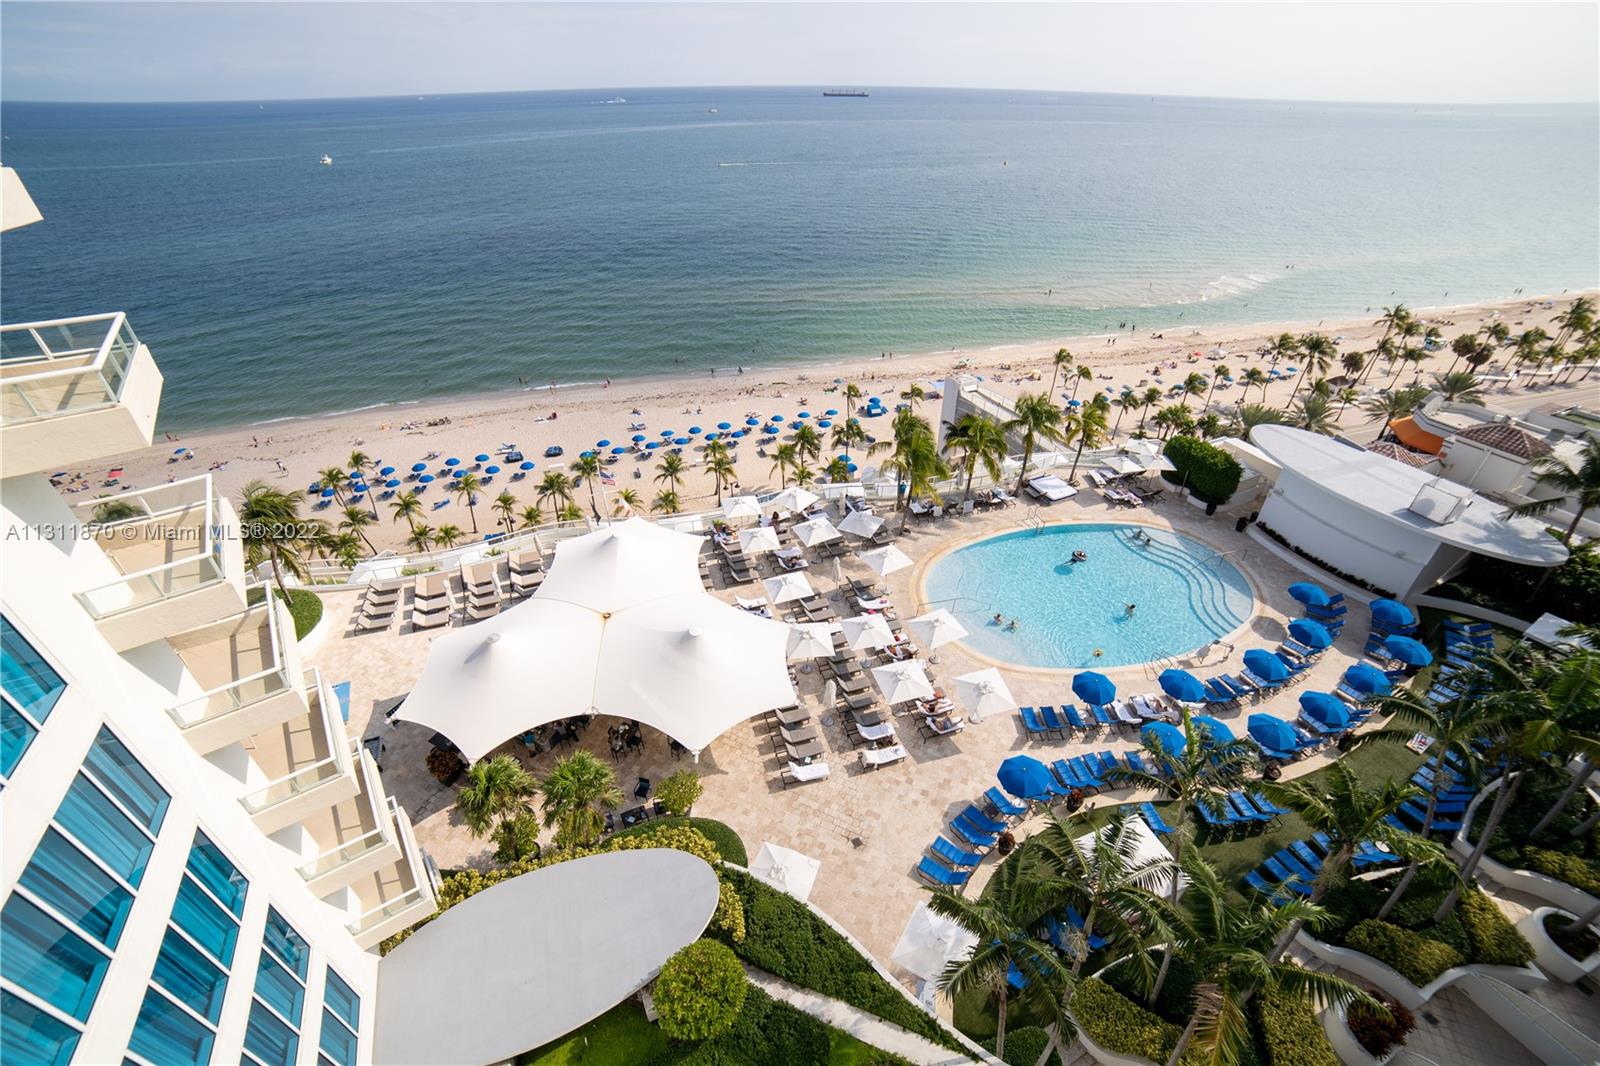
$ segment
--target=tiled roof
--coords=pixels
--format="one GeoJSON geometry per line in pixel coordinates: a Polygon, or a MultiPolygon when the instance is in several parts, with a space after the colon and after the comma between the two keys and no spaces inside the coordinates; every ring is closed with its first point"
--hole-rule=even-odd
{"type": "Polygon", "coordinates": [[[1417,468],[1427,467],[1433,457],[1417,453],[1395,444],[1387,442],[1381,442],[1370,445],[1368,450],[1372,452],[1417,468]]]}
{"type": "Polygon", "coordinates": [[[1495,450],[1527,461],[1551,454],[1552,448],[1544,440],[1508,423],[1486,423],[1456,434],[1461,438],[1478,443],[1495,450]]]}

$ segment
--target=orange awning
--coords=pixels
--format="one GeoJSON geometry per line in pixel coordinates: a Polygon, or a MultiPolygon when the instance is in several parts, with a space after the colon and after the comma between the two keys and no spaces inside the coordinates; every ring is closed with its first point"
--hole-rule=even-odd
{"type": "Polygon", "coordinates": [[[1410,449],[1436,455],[1441,452],[1444,441],[1441,437],[1421,429],[1410,416],[1394,420],[1389,426],[1394,437],[1410,449]]]}

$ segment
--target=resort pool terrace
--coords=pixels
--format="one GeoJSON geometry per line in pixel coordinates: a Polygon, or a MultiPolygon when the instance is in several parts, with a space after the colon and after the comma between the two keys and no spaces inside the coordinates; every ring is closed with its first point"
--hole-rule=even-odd
{"type": "Polygon", "coordinates": [[[971,633],[963,642],[983,656],[1028,667],[1066,669],[1119,667],[1191,652],[1227,635],[1250,618],[1255,602],[1248,582],[1240,570],[1210,547],[1166,530],[1126,524],[1066,524],[1024,530],[983,539],[956,549],[935,560],[925,578],[926,609],[945,606],[971,633]],[[1074,552],[1083,552],[1083,560],[1073,562],[1074,552]]]}

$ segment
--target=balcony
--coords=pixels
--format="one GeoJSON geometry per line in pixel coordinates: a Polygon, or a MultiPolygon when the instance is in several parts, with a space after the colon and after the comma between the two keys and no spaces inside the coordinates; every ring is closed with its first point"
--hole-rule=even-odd
{"type": "Polygon", "coordinates": [[[314,695],[305,684],[292,622],[286,607],[276,597],[224,620],[171,636],[167,639],[198,687],[198,692],[183,692],[167,711],[197,752],[204,755],[307,715],[314,695]]]}
{"type": "Polygon", "coordinates": [[[77,593],[76,598],[95,621],[102,635],[119,652],[236,614],[246,607],[244,562],[237,517],[230,503],[216,491],[209,474],[139,491],[82,502],[73,507],[74,514],[122,577],[115,581],[77,593]]]}
{"type": "Polygon", "coordinates": [[[54,469],[65,469],[150,446],[164,379],[146,347],[137,340],[122,311],[111,314],[0,326],[0,478],[54,469]]]}
{"type": "Polygon", "coordinates": [[[388,804],[389,816],[399,835],[402,851],[400,861],[354,883],[353,892],[361,911],[347,926],[360,948],[370,949],[387,937],[432,913],[436,907],[435,885],[414,838],[409,817],[392,801],[388,804]]]}
{"type": "Polygon", "coordinates": [[[402,856],[402,843],[394,816],[395,802],[385,794],[375,764],[352,737],[350,759],[358,787],[356,794],[312,818],[304,819],[302,824],[321,851],[297,868],[315,895],[324,896],[398,862],[402,856]]]}
{"type": "Polygon", "coordinates": [[[240,801],[262,833],[271,833],[295,823],[324,816],[331,809],[357,795],[359,788],[348,739],[336,699],[322,683],[320,671],[305,670],[303,691],[308,705],[305,712],[254,734],[244,745],[267,782],[242,796],[240,801]]]}

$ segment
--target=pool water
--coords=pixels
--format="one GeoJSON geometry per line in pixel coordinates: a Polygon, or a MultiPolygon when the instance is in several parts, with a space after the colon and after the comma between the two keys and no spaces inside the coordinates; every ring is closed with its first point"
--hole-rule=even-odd
{"type": "Polygon", "coordinates": [[[926,609],[945,606],[971,631],[964,643],[987,657],[1034,667],[1070,669],[1125,666],[1192,651],[1232,632],[1252,614],[1253,599],[1248,582],[1236,567],[1207,546],[1167,531],[1117,524],[1071,524],[1019,531],[981,540],[948,553],[930,568],[925,589],[926,609]],[[996,613],[1019,622],[1014,631],[992,621],[996,613]],[[1075,551],[1086,553],[1083,562],[1071,562],[1075,551]]]}

